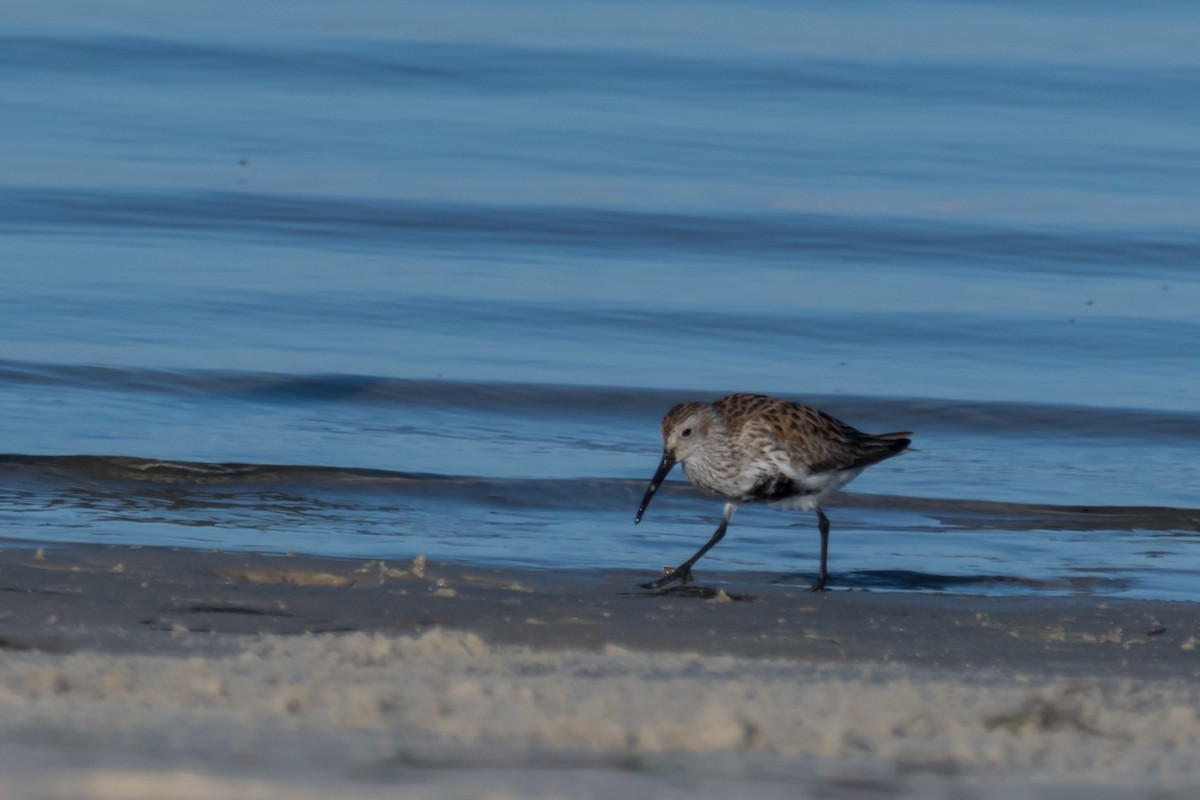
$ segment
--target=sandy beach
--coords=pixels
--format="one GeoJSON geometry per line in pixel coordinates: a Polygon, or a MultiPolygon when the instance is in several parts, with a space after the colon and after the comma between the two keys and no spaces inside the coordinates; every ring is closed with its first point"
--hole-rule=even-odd
{"type": "Polygon", "coordinates": [[[1184,797],[1200,786],[1200,620],[1191,604],[1113,600],[1087,596],[1005,598],[837,591],[815,596],[757,575],[699,574],[700,591],[654,596],[635,587],[646,575],[626,572],[544,572],[430,563],[361,561],[148,548],[7,546],[0,553],[0,797],[45,798],[236,797],[611,797],[624,792],[659,797],[1184,797]]]}

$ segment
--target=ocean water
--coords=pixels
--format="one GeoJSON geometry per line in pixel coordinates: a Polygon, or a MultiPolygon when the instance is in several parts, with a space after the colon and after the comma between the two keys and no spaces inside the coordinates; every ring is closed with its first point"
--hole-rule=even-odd
{"type": "MultiPolygon", "coordinates": [[[[835,587],[1200,598],[1200,8],[1188,3],[863,2],[383,2],[15,3],[0,22],[0,538],[22,543],[103,542],[395,559],[430,558],[547,568],[659,568],[687,557],[715,527],[721,504],[686,488],[678,474],[637,528],[632,515],[659,457],[658,419],[673,403],[742,391],[777,393],[812,403],[864,430],[913,430],[915,451],[870,469],[829,507],[835,587]]],[[[813,514],[746,507],[696,571],[807,585],[816,571],[817,537],[813,514]]]]}

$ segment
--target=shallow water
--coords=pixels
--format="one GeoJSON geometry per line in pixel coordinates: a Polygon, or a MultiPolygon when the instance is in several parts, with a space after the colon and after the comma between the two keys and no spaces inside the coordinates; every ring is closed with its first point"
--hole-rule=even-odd
{"type": "MultiPolygon", "coordinates": [[[[1138,6],[899,3],[794,8],[782,3],[492,4],[208,4],[190,10],[132,1],[89,11],[88,5],[18,3],[0,32],[0,145],[9,156],[0,167],[0,421],[0,536],[41,542],[104,541],[395,558],[429,557],[538,566],[658,566],[680,560],[708,537],[721,505],[682,489],[664,494],[637,528],[632,513],[658,458],[657,420],[672,403],[738,391],[774,392],[811,402],[865,430],[914,429],[917,451],[868,470],[831,513],[833,573],[841,585],[986,592],[1088,592],[1198,599],[1200,255],[1200,61],[1191,38],[1200,10],[1167,1],[1138,6]]],[[[816,565],[813,515],[743,508],[725,541],[700,565],[807,583],[816,565]]]]}

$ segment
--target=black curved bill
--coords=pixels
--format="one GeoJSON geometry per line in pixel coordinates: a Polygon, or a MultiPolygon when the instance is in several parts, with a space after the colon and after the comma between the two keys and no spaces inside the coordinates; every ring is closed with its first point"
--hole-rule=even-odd
{"type": "Polygon", "coordinates": [[[635,524],[640,523],[642,517],[652,498],[657,491],[676,462],[674,457],[671,453],[664,451],[662,459],[650,483],[638,509],[635,519],[635,524]]]}

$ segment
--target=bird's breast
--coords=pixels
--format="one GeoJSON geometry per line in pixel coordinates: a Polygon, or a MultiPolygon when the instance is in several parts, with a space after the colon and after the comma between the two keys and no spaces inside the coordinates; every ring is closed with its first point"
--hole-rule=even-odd
{"type": "Polygon", "coordinates": [[[693,458],[683,462],[682,467],[686,476],[692,484],[706,491],[731,499],[737,498],[744,490],[741,485],[743,483],[736,470],[730,469],[728,464],[714,463],[706,459],[693,458]]]}
{"type": "Polygon", "coordinates": [[[732,461],[712,461],[701,459],[691,459],[683,463],[684,472],[691,483],[704,490],[738,502],[770,502],[795,494],[799,489],[788,476],[773,470],[763,470],[761,465],[741,465],[732,461]]]}

